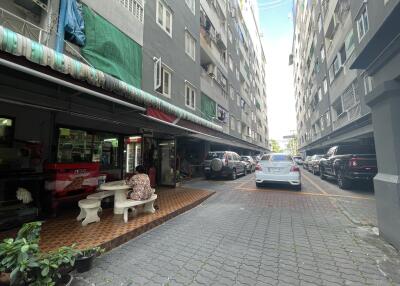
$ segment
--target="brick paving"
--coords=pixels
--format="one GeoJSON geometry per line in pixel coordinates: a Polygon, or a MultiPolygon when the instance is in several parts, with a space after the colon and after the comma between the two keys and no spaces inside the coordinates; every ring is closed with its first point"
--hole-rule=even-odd
{"type": "MultiPolygon", "coordinates": [[[[40,241],[40,246],[42,251],[50,251],[62,246],[76,244],[76,248],[83,249],[96,246],[100,246],[106,249],[112,249],[151,229],[197,205],[213,194],[213,192],[202,190],[180,188],[172,189],[164,189],[156,190],[158,197],[155,203],[157,210],[154,214],[139,214],[134,217],[130,217],[127,223],[124,223],[122,215],[114,215],[112,208],[103,210],[100,216],[101,222],[90,224],[84,227],[76,220],[79,210],[75,209],[62,214],[56,218],[49,219],[43,224],[40,241]]],[[[14,236],[18,230],[13,230],[8,232],[0,233],[0,239],[7,237],[14,236]]]]}
{"type": "Polygon", "coordinates": [[[400,285],[400,279],[396,274],[399,256],[397,252],[366,227],[361,228],[348,218],[329,196],[320,193],[310,184],[303,181],[304,189],[301,193],[273,188],[255,189],[254,180],[251,175],[236,181],[201,181],[193,183],[193,187],[210,189],[217,193],[195,208],[136,238],[98,258],[94,270],[77,276],[73,285],[246,285],[400,285]]]}

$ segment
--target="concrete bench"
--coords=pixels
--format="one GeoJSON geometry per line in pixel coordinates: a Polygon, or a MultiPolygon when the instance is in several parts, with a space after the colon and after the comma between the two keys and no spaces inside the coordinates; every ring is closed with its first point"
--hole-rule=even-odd
{"type": "Polygon", "coordinates": [[[91,194],[87,196],[87,199],[96,199],[101,200],[108,197],[113,196],[114,196],[114,191],[99,191],[101,192],[96,192],[91,194]]]}
{"type": "Polygon", "coordinates": [[[101,208],[100,207],[100,200],[94,199],[83,199],[78,202],[78,204],[80,208],[80,214],[78,215],[77,220],[79,221],[83,220],[81,225],[85,226],[90,223],[95,222],[99,222],[100,220],[98,213],[101,208]]]}
{"type": "Polygon", "coordinates": [[[154,213],[155,211],[154,206],[154,202],[157,198],[157,194],[153,194],[149,199],[140,201],[128,199],[124,200],[125,201],[116,202],[116,207],[123,209],[123,218],[125,223],[127,223],[128,219],[128,212],[130,208],[134,214],[137,212],[135,207],[143,205],[144,206],[143,211],[143,212],[148,213],[154,213]]]}

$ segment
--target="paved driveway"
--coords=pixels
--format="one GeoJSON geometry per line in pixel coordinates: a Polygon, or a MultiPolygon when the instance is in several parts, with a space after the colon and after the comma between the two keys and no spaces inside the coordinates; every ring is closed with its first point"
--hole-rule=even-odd
{"type": "Polygon", "coordinates": [[[331,183],[322,181],[310,174],[303,173],[303,192],[298,192],[277,187],[255,188],[254,175],[249,175],[235,181],[197,181],[186,186],[215,190],[217,193],[201,205],[185,213],[117,248],[97,259],[95,269],[80,276],[75,285],[290,285],[400,285],[398,253],[377,236],[371,222],[377,219],[373,218],[365,224],[358,220],[358,211],[362,212],[361,217],[375,217],[373,192],[348,192],[340,191],[331,183]],[[359,211],[354,210],[355,217],[339,204],[343,200],[347,206],[356,205],[359,211]]]}

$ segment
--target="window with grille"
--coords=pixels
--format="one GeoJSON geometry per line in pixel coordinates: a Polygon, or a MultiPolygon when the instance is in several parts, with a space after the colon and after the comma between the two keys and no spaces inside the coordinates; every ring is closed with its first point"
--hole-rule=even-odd
{"type": "Polygon", "coordinates": [[[143,23],[144,10],[143,5],[143,1],[141,0],[120,0],[121,5],[122,5],[131,13],[142,23],[143,23]]]}

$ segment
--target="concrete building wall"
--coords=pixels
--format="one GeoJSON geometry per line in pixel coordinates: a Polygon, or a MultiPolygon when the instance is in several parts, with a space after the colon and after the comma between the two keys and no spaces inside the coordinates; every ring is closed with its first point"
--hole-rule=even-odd
{"type": "Polygon", "coordinates": [[[144,24],[143,51],[143,89],[162,98],[164,100],[169,101],[175,105],[200,115],[200,59],[199,36],[200,17],[199,14],[199,1],[196,1],[195,15],[191,12],[186,4],[182,1],[164,1],[172,12],[173,17],[172,24],[172,37],[167,34],[156,22],[156,5],[157,1],[146,1],[145,7],[144,24]],[[154,90],[154,58],[161,58],[163,64],[169,67],[171,71],[171,98],[168,98],[154,90]],[[196,109],[195,111],[185,106],[185,81],[189,81],[196,91],[196,109]],[[185,53],[185,32],[187,29],[195,39],[196,43],[195,61],[185,53]]]}
{"type": "Polygon", "coordinates": [[[143,45],[143,23],[135,16],[124,6],[123,6],[119,0],[80,0],[91,8],[97,13],[103,17],[136,42],[140,45],[143,45]]]}

